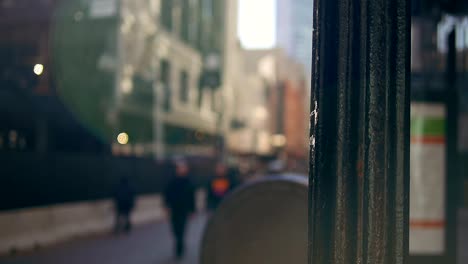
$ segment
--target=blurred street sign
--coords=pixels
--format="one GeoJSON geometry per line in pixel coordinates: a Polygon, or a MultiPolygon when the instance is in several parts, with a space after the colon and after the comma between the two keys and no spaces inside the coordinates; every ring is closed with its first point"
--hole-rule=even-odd
{"type": "Polygon", "coordinates": [[[202,76],[202,80],[201,78],[203,88],[204,87],[208,87],[214,89],[220,86],[221,84],[221,75],[219,71],[205,71],[202,76]]]}
{"type": "Polygon", "coordinates": [[[221,59],[219,54],[215,52],[210,52],[212,53],[207,54],[205,58],[204,59],[204,70],[201,77],[201,83],[202,87],[208,87],[212,89],[213,89],[217,88],[221,86],[221,59]]]}
{"type": "Polygon", "coordinates": [[[209,53],[205,59],[205,68],[209,71],[215,71],[219,70],[221,66],[220,57],[219,55],[215,53],[211,53],[210,55],[209,53]]]}
{"type": "Polygon", "coordinates": [[[437,12],[444,11],[454,14],[462,14],[468,12],[468,1],[464,0],[412,0],[412,11],[414,15],[427,14],[434,14],[436,10],[437,12]]]}
{"type": "Polygon", "coordinates": [[[444,254],[445,248],[445,242],[446,210],[445,206],[446,198],[446,139],[445,132],[446,120],[445,122],[446,111],[443,104],[429,103],[413,103],[411,109],[411,162],[410,207],[410,253],[416,255],[424,254],[429,255],[439,255],[444,254]]]}
{"type": "Polygon", "coordinates": [[[233,119],[230,124],[231,128],[232,129],[236,130],[244,128],[246,126],[245,121],[237,119],[233,119]]]}
{"type": "Polygon", "coordinates": [[[117,0],[92,0],[90,4],[90,9],[89,14],[91,18],[103,18],[112,16],[116,15],[117,11],[117,0]]]}

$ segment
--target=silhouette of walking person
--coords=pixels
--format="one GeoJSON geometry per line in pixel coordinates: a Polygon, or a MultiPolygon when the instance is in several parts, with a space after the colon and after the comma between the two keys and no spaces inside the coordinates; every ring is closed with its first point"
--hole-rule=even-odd
{"type": "Polygon", "coordinates": [[[128,178],[127,177],[123,177],[118,184],[115,190],[114,199],[116,209],[115,230],[116,233],[119,233],[123,231],[128,232],[130,231],[132,226],[130,216],[131,218],[131,213],[134,207],[135,197],[135,193],[132,187],[128,178]]]}
{"type": "Polygon", "coordinates": [[[185,161],[177,161],[175,164],[175,177],[173,177],[168,184],[164,193],[165,204],[168,210],[171,224],[171,228],[175,241],[175,255],[176,259],[180,259],[184,256],[185,250],[185,233],[188,219],[195,209],[194,188],[189,178],[189,167],[185,161]]]}

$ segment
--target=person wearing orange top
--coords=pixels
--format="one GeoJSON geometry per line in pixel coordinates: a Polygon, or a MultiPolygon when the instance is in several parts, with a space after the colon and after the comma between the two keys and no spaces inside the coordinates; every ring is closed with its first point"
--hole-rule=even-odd
{"type": "Polygon", "coordinates": [[[208,188],[207,201],[207,206],[209,210],[215,210],[228,193],[233,189],[234,185],[233,180],[229,177],[228,172],[228,168],[224,163],[220,163],[215,166],[214,176],[210,179],[208,188]]]}

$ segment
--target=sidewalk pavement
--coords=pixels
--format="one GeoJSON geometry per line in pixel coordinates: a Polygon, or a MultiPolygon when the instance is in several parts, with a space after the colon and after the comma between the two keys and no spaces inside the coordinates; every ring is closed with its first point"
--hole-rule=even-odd
{"type": "Polygon", "coordinates": [[[169,228],[169,223],[163,222],[137,227],[128,235],[105,235],[71,241],[58,245],[15,256],[4,257],[0,257],[0,264],[108,264],[198,264],[199,245],[207,216],[203,215],[199,215],[190,222],[187,235],[187,253],[185,259],[178,262],[174,261],[173,254],[173,242],[169,228]]]}

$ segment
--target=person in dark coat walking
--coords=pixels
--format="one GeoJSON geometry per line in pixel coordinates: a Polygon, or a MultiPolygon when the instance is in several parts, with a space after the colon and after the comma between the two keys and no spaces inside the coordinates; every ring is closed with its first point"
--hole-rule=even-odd
{"type": "Polygon", "coordinates": [[[114,201],[116,209],[115,232],[119,233],[123,231],[128,232],[131,230],[131,219],[130,221],[131,211],[133,210],[135,199],[135,193],[127,177],[123,177],[118,184],[115,190],[114,197],[114,201]]]}
{"type": "Polygon", "coordinates": [[[165,206],[167,207],[170,219],[172,232],[175,240],[175,256],[178,260],[183,257],[185,249],[185,233],[188,219],[195,210],[195,193],[194,188],[189,178],[189,167],[184,161],[178,161],[175,165],[175,176],[170,180],[164,193],[165,206]]]}

